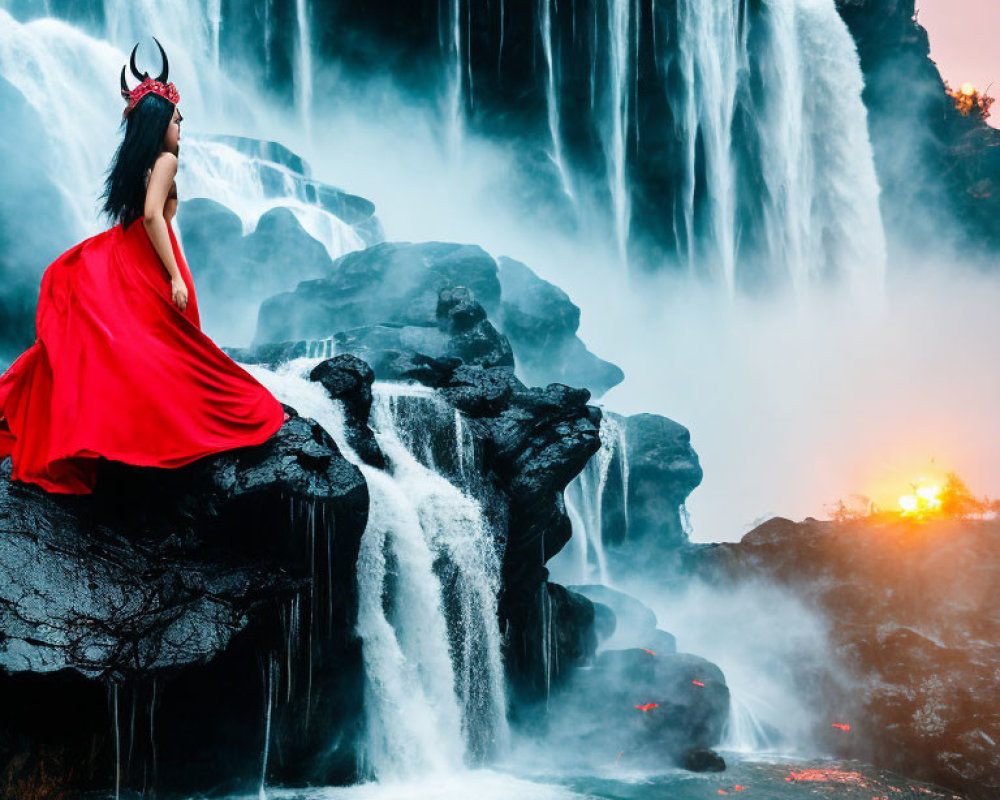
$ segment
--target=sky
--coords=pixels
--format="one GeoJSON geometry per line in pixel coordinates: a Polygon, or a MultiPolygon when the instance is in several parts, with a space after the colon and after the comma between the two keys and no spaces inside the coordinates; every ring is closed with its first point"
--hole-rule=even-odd
{"type": "MultiPolygon", "coordinates": [[[[917,0],[918,20],[928,31],[932,58],[937,64],[943,78],[956,88],[967,82],[982,90],[992,82],[994,86],[989,93],[995,97],[1000,96],[1000,0],[917,0]]],[[[995,126],[998,120],[990,119],[995,126]]]]}

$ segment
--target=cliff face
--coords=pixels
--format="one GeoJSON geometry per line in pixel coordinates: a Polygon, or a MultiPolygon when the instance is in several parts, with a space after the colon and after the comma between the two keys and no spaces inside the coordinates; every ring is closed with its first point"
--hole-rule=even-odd
{"type": "Polygon", "coordinates": [[[834,754],[864,759],[981,799],[995,798],[1000,785],[1000,714],[1000,597],[994,581],[1000,566],[1000,520],[942,520],[924,523],[851,521],[842,523],[808,520],[798,523],[775,517],[749,533],[740,542],[691,547],[686,559],[693,572],[712,581],[751,583],[762,580],[789,587],[829,620],[833,658],[855,677],[853,692],[827,699],[829,715],[852,725],[847,735],[824,722],[815,733],[834,754]]]}
{"type": "Polygon", "coordinates": [[[963,117],[948,94],[937,67],[931,59],[928,33],[919,23],[914,0],[837,0],[838,9],[855,39],[866,83],[863,97],[868,110],[870,131],[882,190],[882,209],[890,241],[913,252],[943,250],[944,243],[965,251],[995,253],[1000,249],[1000,132],[973,115],[963,117]]]}

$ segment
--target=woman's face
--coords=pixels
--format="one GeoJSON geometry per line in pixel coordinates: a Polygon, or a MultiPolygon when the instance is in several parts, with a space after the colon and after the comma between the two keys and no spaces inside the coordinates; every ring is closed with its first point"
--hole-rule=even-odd
{"type": "Polygon", "coordinates": [[[163,145],[164,150],[178,155],[180,134],[180,124],[183,118],[178,108],[175,106],[172,118],[164,138],[163,145]]]}

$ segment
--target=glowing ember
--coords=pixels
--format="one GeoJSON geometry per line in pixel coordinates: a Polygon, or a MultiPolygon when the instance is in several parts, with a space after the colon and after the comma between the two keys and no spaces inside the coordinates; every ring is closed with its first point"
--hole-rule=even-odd
{"type": "Polygon", "coordinates": [[[994,101],[993,97],[989,96],[986,91],[980,92],[972,83],[966,83],[957,89],[953,89],[945,82],[945,88],[948,95],[954,101],[956,109],[964,116],[975,115],[985,121],[990,115],[990,108],[994,101]]]}
{"type": "Polygon", "coordinates": [[[646,652],[651,655],[656,656],[656,652],[650,649],[644,648],[639,648],[642,650],[646,652]]]}
{"type": "Polygon", "coordinates": [[[617,756],[615,760],[615,764],[618,764],[624,752],[623,750],[619,751],[617,756]]]}
{"type": "Polygon", "coordinates": [[[850,731],[852,727],[848,724],[838,723],[832,723],[832,727],[834,727],[846,731],[850,731]]]}
{"type": "Polygon", "coordinates": [[[657,708],[660,705],[657,703],[647,703],[642,705],[636,705],[635,708],[644,712],[657,708]]]}
{"type": "Polygon", "coordinates": [[[706,685],[702,682],[697,680],[692,680],[692,684],[699,687],[703,687],[706,685]]]}
{"type": "Polygon", "coordinates": [[[723,795],[727,794],[726,791],[722,789],[718,789],[717,792],[718,794],[723,795]]]}
{"type": "Polygon", "coordinates": [[[858,773],[835,770],[813,769],[809,769],[798,772],[792,772],[785,779],[786,781],[825,782],[856,785],[862,787],[867,785],[863,777],[858,773]]]}
{"type": "Polygon", "coordinates": [[[747,788],[746,787],[739,785],[735,785],[734,788],[735,791],[742,791],[747,788]]]}

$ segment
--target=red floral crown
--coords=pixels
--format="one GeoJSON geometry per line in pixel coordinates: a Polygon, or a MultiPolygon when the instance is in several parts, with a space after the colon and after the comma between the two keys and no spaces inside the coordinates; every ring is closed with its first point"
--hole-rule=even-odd
{"type": "Polygon", "coordinates": [[[143,97],[153,92],[176,105],[179,101],[179,94],[173,83],[167,83],[169,68],[167,56],[161,44],[153,37],[160,51],[162,62],[162,69],[160,75],[154,79],[149,76],[148,72],[139,73],[135,60],[138,43],[133,49],[130,57],[129,64],[132,74],[136,79],[142,81],[139,85],[131,89],[127,85],[125,73],[125,66],[123,65],[120,78],[122,98],[127,101],[127,106],[123,112],[123,120],[132,111],[143,97]]]}

